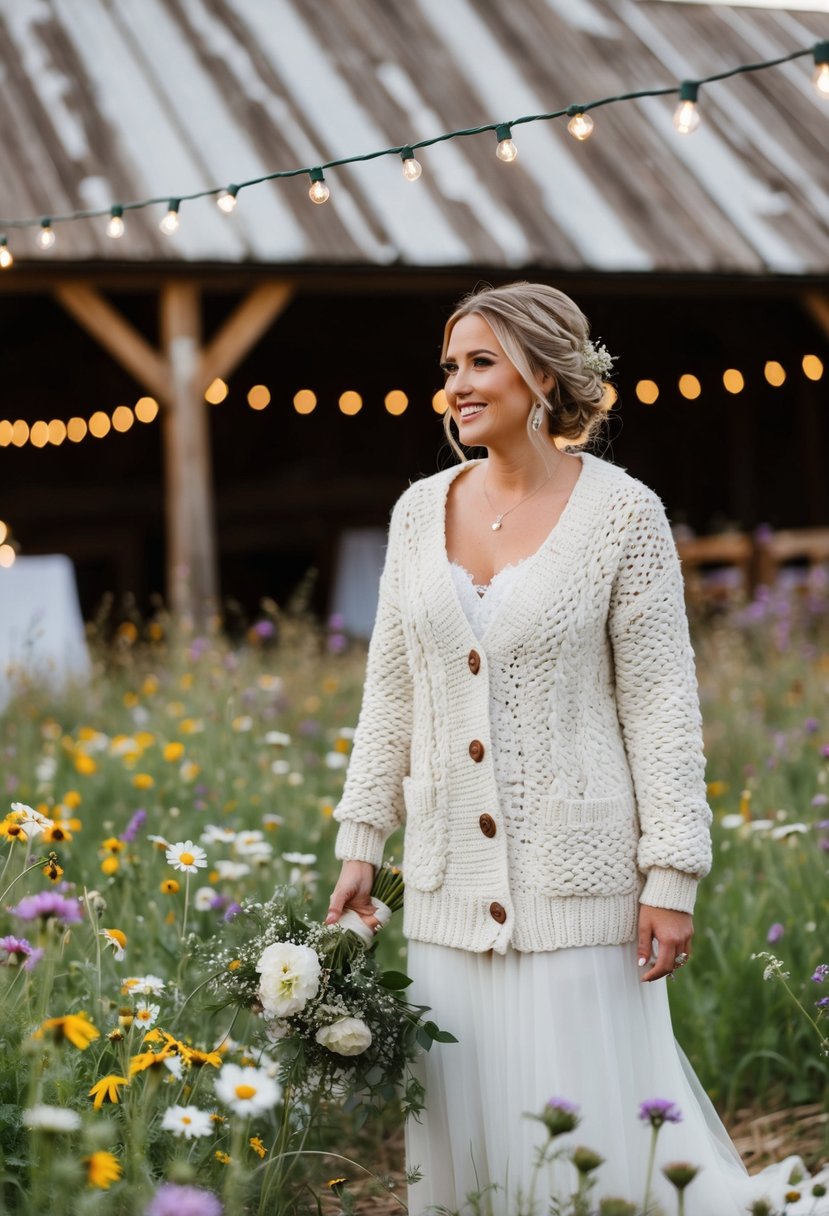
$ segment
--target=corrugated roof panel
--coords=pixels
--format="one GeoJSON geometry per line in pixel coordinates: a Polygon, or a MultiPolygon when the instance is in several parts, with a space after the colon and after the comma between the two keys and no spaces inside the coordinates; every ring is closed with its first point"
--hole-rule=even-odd
{"type": "MultiPolygon", "coordinates": [[[[668,86],[743,62],[783,55],[829,35],[829,19],[818,14],[642,0],[524,0],[518,5],[462,0],[339,0],[57,0],[0,0],[0,133],[7,167],[0,184],[0,213],[8,219],[188,193],[285,170],[640,87],[668,86]]],[[[673,99],[649,99],[597,110],[595,134],[585,145],[571,140],[562,121],[516,127],[519,158],[512,166],[496,161],[492,133],[441,144],[417,154],[425,169],[418,183],[405,182],[396,156],[327,172],[332,198],[323,208],[309,203],[305,176],[243,190],[233,216],[221,216],[211,199],[182,204],[180,233],[168,239],[157,228],[165,205],[127,214],[127,235],[116,243],[105,236],[103,220],[62,224],[54,251],[45,255],[35,244],[36,231],[8,233],[18,259],[138,262],[291,263],[527,266],[614,271],[826,273],[829,269],[829,109],[810,88],[810,59],[703,88],[701,130],[685,140],[672,130],[673,99]]]]}

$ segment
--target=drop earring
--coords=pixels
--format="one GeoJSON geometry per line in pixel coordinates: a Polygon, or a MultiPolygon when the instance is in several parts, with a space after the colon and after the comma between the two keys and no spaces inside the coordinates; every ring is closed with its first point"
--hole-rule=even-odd
{"type": "Polygon", "coordinates": [[[544,408],[542,404],[538,403],[534,411],[531,424],[534,432],[538,432],[540,430],[543,416],[544,408]]]}

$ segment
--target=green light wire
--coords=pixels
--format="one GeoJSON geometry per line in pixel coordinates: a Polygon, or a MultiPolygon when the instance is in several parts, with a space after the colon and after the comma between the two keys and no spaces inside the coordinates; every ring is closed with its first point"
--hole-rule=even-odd
{"type": "MultiPolygon", "coordinates": [[[[526,124],[568,117],[612,104],[646,98],[681,94],[683,86],[691,85],[700,86],[743,74],[764,70],[813,54],[818,63],[829,45],[825,41],[774,59],[742,65],[711,75],[684,82],[678,86],[639,90],[597,99],[581,104],[572,104],[551,112],[518,117],[507,122],[495,122],[447,132],[437,136],[361,154],[334,159],[311,166],[273,172],[228,186],[219,186],[187,194],[169,193],[128,203],[114,204],[104,208],[81,210],[50,216],[50,225],[82,219],[100,218],[161,204],[169,206],[172,199],[180,203],[216,196],[226,189],[235,195],[243,190],[270,181],[305,176],[317,181],[323,170],[369,161],[433,146],[448,141],[526,124]]],[[[43,216],[33,218],[0,220],[0,229],[23,229],[43,226],[43,216]]]]}

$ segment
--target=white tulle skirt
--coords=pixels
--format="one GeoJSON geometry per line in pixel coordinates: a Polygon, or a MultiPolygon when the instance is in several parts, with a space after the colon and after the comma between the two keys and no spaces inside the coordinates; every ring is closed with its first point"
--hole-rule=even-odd
{"type": "MultiPolygon", "coordinates": [[[[536,1147],[546,1142],[546,1130],[524,1113],[539,1113],[550,1097],[562,1097],[579,1105],[582,1120],[576,1132],[559,1142],[589,1146],[604,1157],[593,1199],[614,1195],[642,1203],[652,1131],[638,1119],[639,1103],[650,1098],[670,1099],[682,1110],[682,1123],[664,1125],[659,1134],[652,1195],[668,1213],[676,1212],[676,1194],[659,1170],[667,1162],[686,1161],[702,1168],[686,1192],[686,1216],[744,1216],[750,1202],[764,1196],[780,1210],[796,1158],[791,1158],[750,1178],[713,1107],[673,1037],[665,981],[640,982],[635,945],[578,948],[539,953],[476,953],[412,941],[408,951],[409,1000],[431,1007],[435,1022],[458,1037],[458,1044],[437,1044],[418,1061],[417,1070],[426,1091],[426,1111],[406,1123],[406,1167],[422,1171],[422,1179],[409,1187],[409,1216],[420,1216],[436,1207],[464,1211],[467,1195],[497,1183],[480,1210],[496,1216],[515,1216],[517,1192],[529,1193],[536,1147]]],[[[575,1189],[571,1166],[557,1162],[553,1178],[546,1169],[535,1180],[537,1211],[547,1211],[546,1199],[555,1187],[564,1197],[575,1189]]],[[[803,1199],[786,1207],[787,1215],[829,1213],[829,1200],[814,1201],[809,1183],[799,1185],[803,1199]]]]}

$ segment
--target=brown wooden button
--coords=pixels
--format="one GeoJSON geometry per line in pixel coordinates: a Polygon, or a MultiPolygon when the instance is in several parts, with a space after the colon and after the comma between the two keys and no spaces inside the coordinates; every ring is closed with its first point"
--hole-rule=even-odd
{"type": "Polygon", "coordinates": [[[490,839],[496,835],[497,828],[494,820],[489,814],[485,813],[479,817],[479,825],[483,834],[490,839]]]}
{"type": "Polygon", "coordinates": [[[476,739],[470,742],[469,747],[469,756],[477,763],[483,760],[485,750],[483,743],[476,739]]]}
{"type": "Polygon", "coordinates": [[[468,665],[471,672],[474,675],[478,674],[481,664],[480,655],[474,648],[469,652],[468,659],[468,665]]]}
{"type": "Polygon", "coordinates": [[[497,922],[502,924],[506,921],[507,915],[506,911],[502,905],[497,902],[490,903],[489,910],[490,914],[497,922]]]}

